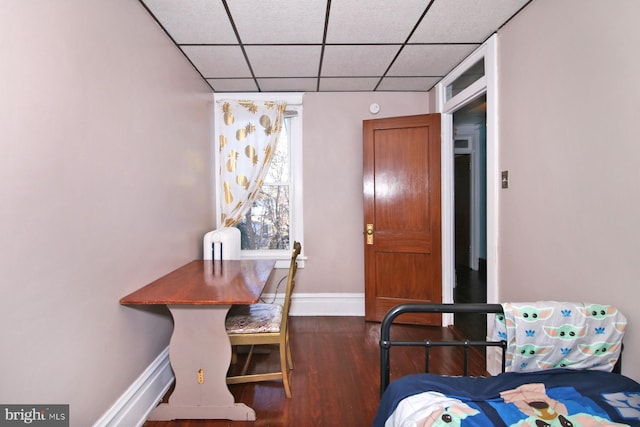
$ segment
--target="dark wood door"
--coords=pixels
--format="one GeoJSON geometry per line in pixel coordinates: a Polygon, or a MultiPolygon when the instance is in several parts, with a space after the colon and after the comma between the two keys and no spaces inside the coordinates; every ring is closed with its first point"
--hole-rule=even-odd
{"type": "MultiPolygon", "coordinates": [[[[440,114],[430,114],[363,121],[363,167],[365,271],[365,319],[372,321],[380,321],[387,311],[394,306],[403,303],[442,303],[441,243],[440,114]]],[[[426,323],[440,325],[440,315],[433,315],[426,323]]],[[[408,323],[425,323],[414,318],[405,317],[401,320],[408,323]]]]}

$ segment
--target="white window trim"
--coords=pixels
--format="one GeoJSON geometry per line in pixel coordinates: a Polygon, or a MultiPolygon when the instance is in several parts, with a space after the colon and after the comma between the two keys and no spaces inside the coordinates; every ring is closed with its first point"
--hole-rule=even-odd
{"type": "MultiPolygon", "coordinates": [[[[297,118],[291,122],[291,127],[290,131],[292,139],[295,143],[291,145],[292,172],[292,189],[295,203],[291,206],[292,212],[292,227],[290,231],[295,240],[301,242],[302,252],[298,257],[298,267],[303,269],[306,258],[304,254],[305,246],[303,240],[304,233],[303,218],[303,169],[302,165],[303,155],[303,146],[302,142],[303,132],[303,93],[223,93],[214,95],[214,104],[221,100],[279,100],[287,102],[287,111],[296,110],[297,118]]],[[[218,143],[215,136],[219,134],[219,122],[216,118],[217,108],[214,112],[215,129],[213,148],[214,168],[212,174],[212,182],[215,182],[213,193],[214,206],[216,214],[216,227],[221,227],[221,221],[219,213],[221,209],[220,205],[221,195],[218,183],[220,166],[218,143]]],[[[277,259],[275,268],[289,268],[291,254],[290,250],[276,251],[245,251],[241,255],[243,259],[277,259]]]]}

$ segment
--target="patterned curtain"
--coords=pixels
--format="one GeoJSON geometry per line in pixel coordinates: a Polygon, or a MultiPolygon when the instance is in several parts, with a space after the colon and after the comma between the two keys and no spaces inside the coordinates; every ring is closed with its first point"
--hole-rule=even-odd
{"type": "Polygon", "coordinates": [[[221,204],[221,221],[223,226],[230,227],[240,222],[253,203],[257,196],[269,167],[282,128],[286,103],[273,101],[225,100],[217,103],[218,115],[221,119],[218,131],[220,168],[221,204]]]}

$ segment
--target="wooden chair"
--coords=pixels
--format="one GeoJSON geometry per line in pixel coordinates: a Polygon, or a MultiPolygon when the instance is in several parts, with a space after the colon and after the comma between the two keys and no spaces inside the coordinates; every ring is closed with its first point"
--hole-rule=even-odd
{"type": "Polygon", "coordinates": [[[288,370],[294,368],[291,352],[289,338],[288,321],[291,297],[295,284],[294,278],[297,270],[297,258],[301,251],[301,245],[298,241],[294,243],[285,294],[284,305],[274,304],[257,304],[232,306],[227,316],[226,323],[227,332],[232,346],[251,346],[240,375],[236,375],[227,377],[227,384],[233,384],[277,380],[282,380],[287,398],[291,398],[291,393],[288,370]],[[252,356],[256,345],[278,345],[280,355],[280,371],[276,372],[252,374],[247,373],[252,356]]]}

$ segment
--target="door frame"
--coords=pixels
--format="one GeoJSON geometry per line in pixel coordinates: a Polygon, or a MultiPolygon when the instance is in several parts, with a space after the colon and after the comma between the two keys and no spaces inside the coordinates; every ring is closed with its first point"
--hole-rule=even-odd
{"type": "MultiPolygon", "coordinates": [[[[441,152],[442,176],[442,273],[443,287],[442,291],[443,303],[452,303],[455,283],[454,212],[454,150],[453,113],[481,95],[486,94],[487,100],[486,168],[487,196],[487,303],[497,303],[499,293],[498,270],[499,266],[498,249],[499,200],[498,113],[497,57],[497,35],[494,34],[436,85],[435,90],[436,111],[442,115],[442,148],[441,152]],[[485,64],[485,74],[455,96],[450,99],[446,99],[447,87],[483,57],[485,64]]],[[[453,314],[443,315],[443,326],[453,325],[453,314]]]]}

